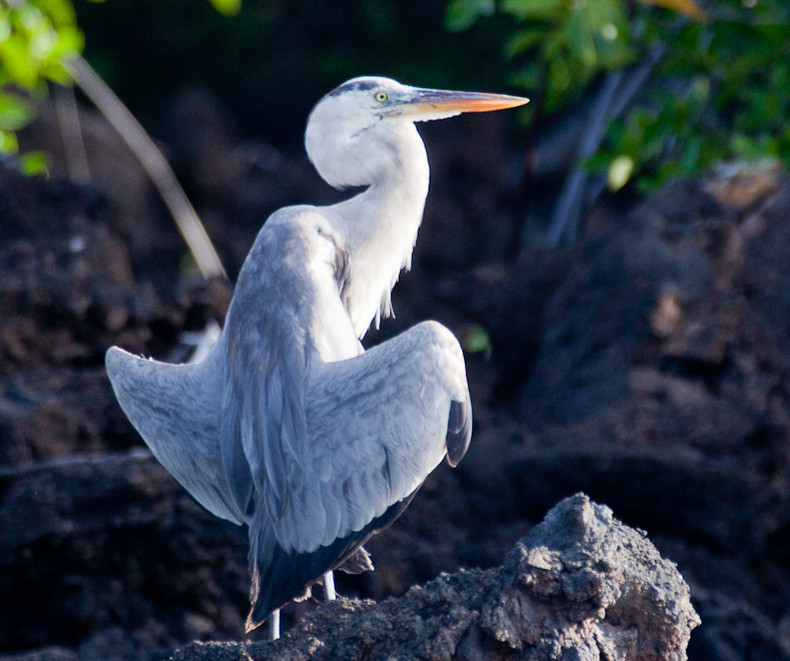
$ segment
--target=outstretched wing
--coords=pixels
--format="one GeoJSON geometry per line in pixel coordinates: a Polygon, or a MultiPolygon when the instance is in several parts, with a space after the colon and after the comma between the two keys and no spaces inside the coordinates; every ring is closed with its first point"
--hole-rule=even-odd
{"type": "Polygon", "coordinates": [[[201,363],[185,365],[168,364],[135,356],[117,347],[111,347],[106,354],[106,369],[117,398],[126,415],[158,460],[179,483],[202,505],[216,516],[238,524],[243,523],[226,484],[222,469],[219,442],[221,376],[214,352],[201,363]]]}
{"type": "Polygon", "coordinates": [[[436,322],[425,322],[355,358],[321,365],[310,370],[304,399],[308,440],[297,466],[264,483],[265,501],[278,503],[277,513],[259,526],[251,523],[251,539],[259,529],[266,543],[252,542],[255,564],[252,621],[260,620],[295,595],[287,591],[298,590],[341,562],[371,535],[399,515],[420,485],[446,454],[454,466],[466,451],[471,433],[471,407],[461,349],[451,332],[436,322]],[[290,575],[286,585],[281,575],[285,566],[290,575]]]}
{"type": "Polygon", "coordinates": [[[324,512],[323,524],[305,529],[296,517],[285,515],[278,523],[278,538],[291,541],[295,551],[308,551],[363,528],[393,505],[413,493],[449,451],[451,464],[456,465],[466,451],[471,433],[471,408],[462,350],[450,331],[436,322],[425,322],[355,358],[325,365],[311,380],[307,394],[308,431],[311,439],[309,462],[314,481],[290,488],[295,503],[319,501],[324,512]]]}

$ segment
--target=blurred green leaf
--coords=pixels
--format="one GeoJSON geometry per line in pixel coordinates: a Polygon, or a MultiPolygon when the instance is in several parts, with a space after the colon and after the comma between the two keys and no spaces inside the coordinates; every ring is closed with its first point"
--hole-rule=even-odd
{"type": "Polygon", "coordinates": [[[517,55],[539,44],[545,38],[545,31],[537,28],[528,28],[517,32],[506,42],[505,49],[505,54],[511,59],[517,55]]]}
{"type": "MultiPolygon", "coordinates": [[[[624,0],[501,0],[497,9],[516,21],[511,36],[505,43],[505,54],[519,63],[512,82],[530,92],[541,104],[535,110],[544,117],[560,112],[581,97],[591,84],[608,71],[622,68],[645,57],[659,43],[664,51],[649,95],[608,128],[605,143],[585,166],[606,175],[613,189],[633,180],[641,190],[656,186],[669,177],[695,173],[720,160],[735,157],[751,159],[780,158],[790,167],[790,40],[786,38],[790,15],[790,4],[784,0],[722,0],[711,5],[709,16],[695,0],[645,0],[635,3],[624,0]]],[[[475,1],[452,0],[451,4],[470,6],[475,1]]]]}
{"type": "Polygon", "coordinates": [[[7,154],[16,154],[18,150],[18,142],[15,132],[0,130],[0,153],[7,154]]]}
{"type": "Polygon", "coordinates": [[[37,64],[31,57],[29,50],[29,41],[17,33],[12,35],[0,44],[0,65],[13,83],[23,88],[32,89],[36,86],[39,78],[37,64]]]}
{"type": "MultiPolygon", "coordinates": [[[[49,82],[70,84],[71,80],[64,65],[83,49],[84,42],[83,35],[76,25],[75,12],[70,0],[17,0],[13,5],[0,6],[0,152],[16,153],[18,146],[14,132],[24,128],[34,117],[32,99],[45,96],[49,82]]],[[[47,167],[41,154],[33,153],[20,156],[18,160],[20,169],[26,172],[39,172],[47,167]]]]}
{"type": "Polygon", "coordinates": [[[35,0],[35,4],[42,11],[44,15],[49,16],[51,23],[56,26],[76,25],[76,18],[75,11],[70,1],[66,0],[35,0]]]}
{"type": "Polygon", "coordinates": [[[240,12],[241,6],[241,0],[210,0],[213,6],[223,15],[236,15],[240,12]]]}
{"type": "Polygon", "coordinates": [[[485,328],[479,325],[474,325],[465,332],[462,339],[462,348],[468,353],[483,353],[487,359],[491,357],[493,347],[491,339],[485,328]]]}
{"type": "Polygon", "coordinates": [[[446,11],[445,20],[445,24],[448,29],[452,31],[459,31],[467,29],[481,17],[493,15],[495,9],[494,0],[450,0],[446,11]]]}
{"type": "Polygon", "coordinates": [[[33,118],[33,113],[29,103],[21,98],[7,94],[0,94],[0,129],[7,131],[15,131],[20,129],[27,125],[33,118]]]}
{"type": "Polygon", "coordinates": [[[524,20],[540,20],[551,21],[556,19],[560,11],[562,11],[567,3],[562,0],[504,0],[502,4],[503,11],[524,20]]]}
{"type": "Polygon", "coordinates": [[[44,173],[48,171],[50,164],[49,156],[44,151],[34,151],[23,154],[19,159],[20,165],[20,169],[24,174],[31,175],[35,175],[44,173]]]}

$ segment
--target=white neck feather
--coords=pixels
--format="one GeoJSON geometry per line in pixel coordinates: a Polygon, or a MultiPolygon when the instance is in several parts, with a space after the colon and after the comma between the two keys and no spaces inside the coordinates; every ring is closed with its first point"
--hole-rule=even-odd
{"type": "Polygon", "coordinates": [[[390,294],[402,269],[410,269],[412,252],[421,222],[429,184],[429,168],[424,145],[414,125],[408,121],[382,121],[362,134],[338,156],[333,160],[333,174],[343,170],[343,165],[348,162],[354,179],[346,185],[367,185],[368,189],[353,198],[326,209],[330,222],[341,237],[349,256],[350,276],[344,299],[356,333],[361,338],[373,321],[378,328],[380,317],[392,315],[390,294]]]}

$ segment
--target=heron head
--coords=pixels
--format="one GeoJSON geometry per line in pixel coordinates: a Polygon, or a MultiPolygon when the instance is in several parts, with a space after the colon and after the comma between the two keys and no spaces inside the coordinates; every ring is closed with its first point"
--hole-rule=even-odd
{"type": "Polygon", "coordinates": [[[408,86],[388,78],[367,76],[351,79],[323,97],[314,108],[309,118],[305,138],[308,154],[320,173],[330,184],[340,187],[348,185],[364,185],[372,182],[364,180],[370,173],[364,171],[365,159],[375,158],[375,147],[393,138],[400,139],[403,135],[397,128],[415,122],[448,118],[464,112],[483,112],[519,106],[529,99],[507,95],[431,89],[408,86]],[[357,178],[341,181],[339,175],[348,177],[355,165],[360,168],[357,178]],[[338,162],[343,162],[343,169],[337,167],[338,162]],[[367,148],[363,153],[359,148],[363,145],[367,148]]]}
{"type": "Polygon", "coordinates": [[[412,87],[384,77],[365,76],[352,79],[344,83],[321,99],[312,112],[308,125],[315,124],[329,129],[330,122],[334,128],[344,127],[352,135],[385,119],[404,119],[411,122],[448,118],[464,112],[484,112],[520,106],[528,102],[526,98],[508,95],[412,87]]]}

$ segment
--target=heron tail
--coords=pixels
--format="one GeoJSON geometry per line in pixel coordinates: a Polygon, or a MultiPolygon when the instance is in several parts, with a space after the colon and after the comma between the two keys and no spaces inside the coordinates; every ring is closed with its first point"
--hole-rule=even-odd
{"type": "Polygon", "coordinates": [[[412,494],[391,506],[385,513],[372,521],[361,530],[339,539],[327,546],[321,546],[312,552],[300,553],[285,549],[277,542],[270,520],[263,514],[253,518],[250,529],[250,553],[249,557],[251,580],[250,600],[251,606],[244,631],[248,633],[262,624],[274,610],[281,608],[291,600],[297,600],[330,569],[363,568],[372,567],[369,556],[362,546],[371,536],[390,525],[407,507],[416,493],[416,489],[412,494]]]}

